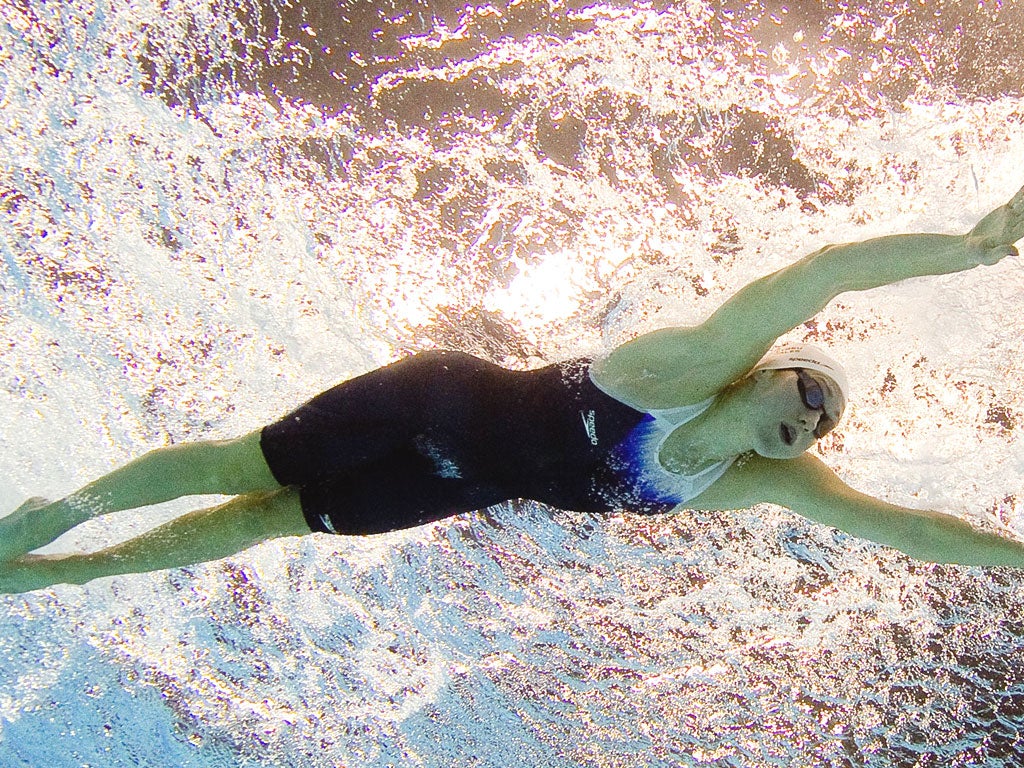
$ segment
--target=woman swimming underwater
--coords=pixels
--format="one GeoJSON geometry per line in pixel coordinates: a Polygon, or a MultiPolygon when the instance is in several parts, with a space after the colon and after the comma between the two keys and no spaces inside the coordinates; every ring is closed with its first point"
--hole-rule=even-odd
{"type": "Polygon", "coordinates": [[[778,337],[809,319],[841,292],[866,290],[916,276],[945,274],[993,264],[1017,252],[1013,244],[1024,236],[1024,188],[963,235],[909,234],[828,246],[744,287],[699,326],[666,328],[632,339],[598,361],[576,360],[527,372],[511,371],[459,352],[434,351],[418,354],[336,386],[271,425],[235,440],[184,444],[157,449],[60,500],[30,499],[0,522],[0,591],[21,592],[61,583],[82,583],[104,576],[177,567],[223,558],[270,538],[315,532],[370,534],[414,526],[519,497],[570,510],[657,513],[675,509],[742,509],[766,501],[925,561],[1024,567],[1024,543],[975,529],[955,516],[893,505],[852,490],[808,450],[843,415],[848,389],[841,367],[818,348],[802,346],[770,351],[778,337]],[[140,536],[94,553],[44,556],[28,554],[96,515],[155,504],[182,496],[217,493],[237,497],[223,505],[186,514],[140,536]]]}

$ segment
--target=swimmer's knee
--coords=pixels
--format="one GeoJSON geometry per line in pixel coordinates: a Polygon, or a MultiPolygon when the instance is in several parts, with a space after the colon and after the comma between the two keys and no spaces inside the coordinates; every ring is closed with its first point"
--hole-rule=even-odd
{"type": "Polygon", "coordinates": [[[237,498],[228,504],[237,508],[240,514],[237,524],[246,527],[254,540],[263,540],[284,536],[293,536],[309,534],[310,530],[302,510],[299,489],[292,487],[279,487],[278,490],[262,493],[252,493],[237,498]]]}
{"type": "Polygon", "coordinates": [[[266,461],[260,444],[261,431],[257,430],[241,437],[229,440],[212,442],[205,444],[209,453],[203,472],[207,477],[208,481],[222,493],[235,494],[270,492],[279,490],[283,487],[275,479],[266,461]]]}

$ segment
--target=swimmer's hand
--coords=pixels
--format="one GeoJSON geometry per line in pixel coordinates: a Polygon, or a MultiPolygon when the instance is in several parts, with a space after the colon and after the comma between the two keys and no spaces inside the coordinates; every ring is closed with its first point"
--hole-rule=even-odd
{"type": "Polygon", "coordinates": [[[967,249],[977,264],[992,265],[997,263],[1006,256],[1017,256],[1018,252],[1014,244],[1024,237],[1024,189],[1022,187],[1008,203],[996,209],[983,218],[966,236],[967,249]]]}

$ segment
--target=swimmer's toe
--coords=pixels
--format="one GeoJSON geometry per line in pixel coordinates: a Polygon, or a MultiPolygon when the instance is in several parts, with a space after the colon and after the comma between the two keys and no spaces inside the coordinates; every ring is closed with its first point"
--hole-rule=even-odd
{"type": "Polygon", "coordinates": [[[34,512],[47,506],[52,503],[48,498],[37,496],[28,499],[6,516],[0,519],[0,561],[8,561],[25,554],[36,547],[26,546],[24,541],[31,540],[32,517],[34,512]]]}
{"type": "Polygon", "coordinates": [[[39,496],[35,496],[29,498],[11,513],[12,514],[20,512],[30,512],[48,505],[53,502],[45,497],[39,496]]]}

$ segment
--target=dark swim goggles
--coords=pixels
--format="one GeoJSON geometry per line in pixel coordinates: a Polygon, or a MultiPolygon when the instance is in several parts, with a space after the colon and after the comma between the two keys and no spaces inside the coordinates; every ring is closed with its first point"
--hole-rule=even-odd
{"type": "Polygon", "coordinates": [[[797,368],[795,372],[797,377],[797,384],[800,396],[805,406],[813,410],[817,410],[822,413],[814,432],[815,437],[819,438],[831,431],[836,425],[836,420],[826,413],[824,406],[826,399],[825,393],[820,383],[803,369],[797,368]]]}

